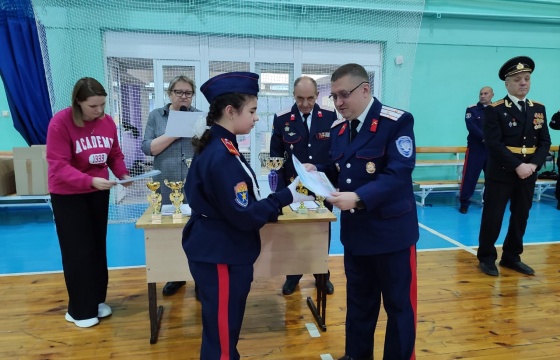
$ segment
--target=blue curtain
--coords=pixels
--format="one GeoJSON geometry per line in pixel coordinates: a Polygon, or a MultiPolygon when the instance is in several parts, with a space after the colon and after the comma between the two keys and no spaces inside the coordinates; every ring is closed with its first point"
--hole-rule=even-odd
{"type": "Polygon", "coordinates": [[[15,128],[22,136],[29,145],[45,144],[48,125],[52,115],[46,77],[39,40],[38,32],[30,0],[0,0],[0,75],[4,84],[8,103],[15,128]]]}

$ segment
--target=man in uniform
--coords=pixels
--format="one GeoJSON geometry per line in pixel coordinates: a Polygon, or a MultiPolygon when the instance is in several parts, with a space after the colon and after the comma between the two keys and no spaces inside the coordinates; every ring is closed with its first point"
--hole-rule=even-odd
{"type": "MultiPolygon", "coordinates": [[[[550,128],[556,130],[560,130],[560,111],[557,111],[551,118],[550,124],[550,128]]],[[[560,176],[558,176],[555,191],[555,196],[558,201],[556,207],[559,211],[560,209],[560,176]]],[[[558,154],[557,159],[557,166],[560,172],[560,154],[558,154]]]]}
{"type": "Polygon", "coordinates": [[[483,138],[483,131],[484,111],[485,107],[491,103],[494,95],[491,87],[485,86],[480,90],[478,103],[470,106],[466,109],[465,121],[468,132],[467,143],[467,149],[464,162],[462,178],[460,190],[460,211],[463,215],[467,213],[471,198],[473,194],[481,172],[485,167],[487,156],[487,152],[483,138]]]}
{"type": "MultiPolygon", "coordinates": [[[[295,80],[293,94],[296,102],[292,107],[278,113],[274,116],[272,137],[270,144],[270,157],[285,157],[285,164],[278,172],[278,182],[277,189],[279,190],[290,184],[297,175],[292,160],[292,153],[302,162],[315,164],[328,162],[330,140],[330,127],[337,118],[334,109],[323,106],[319,106],[316,102],[319,95],[316,82],[312,77],[302,76],[295,80]]],[[[283,295],[289,295],[293,293],[302,276],[303,275],[288,275],[282,289],[283,295]]],[[[333,294],[334,290],[333,284],[327,279],[326,294],[333,294]]],[[[329,243],[330,241],[330,223],[329,225],[329,243]]],[[[326,205],[332,210],[330,204],[326,205]]]]}
{"type": "Polygon", "coordinates": [[[477,256],[480,262],[479,266],[482,272],[491,276],[498,276],[499,272],[495,264],[497,253],[495,245],[499,235],[505,210],[509,200],[511,213],[508,230],[503,245],[503,251],[499,265],[527,275],[533,275],[535,270],[522,262],[520,256],[523,251],[523,238],[532,204],[538,169],[542,166],[548,155],[551,142],[547,124],[545,108],[542,104],[526,98],[530,89],[531,75],[535,68],[534,61],[525,55],[509,59],[499,70],[499,78],[504,81],[508,94],[502,99],[485,108],[484,138],[488,152],[488,162],[485,174],[485,192],[477,256]]]}
{"type": "Polygon", "coordinates": [[[412,360],[415,354],[417,291],[416,270],[416,243],[419,237],[419,230],[412,178],[416,155],[413,129],[414,119],[410,113],[384,105],[377,99],[372,97],[368,74],[364,68],[357,64],[346,64],[336,69],[331,78],[331,96],[339,113],[345,118],[334,123],[331,132],[331,158],[328,165],[320,165],[317,170],[324,171],[339,190],[326,200],[341,209],[341,241],[344,246],[344,264],[347,281],[347,304],[345,354],[340,360],[373,360],[375,330],[381,306],[381,298],[387,315],[387,322],[383,358],[395,360],[412,360]]]}

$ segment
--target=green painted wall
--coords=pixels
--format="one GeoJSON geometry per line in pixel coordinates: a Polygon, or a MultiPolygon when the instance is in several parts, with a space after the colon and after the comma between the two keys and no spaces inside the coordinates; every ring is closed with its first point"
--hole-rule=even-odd
{"type": "Polygon", "coordinates": [[[13,147],[27,146],[27,144],[21,135],[15,130],[13,126],[13,122],[11,116],[6,117],[2,116],[2,112],[7,111],[11,114],[5,92],[3,83],[0,78],[0,151],[11,151],[13,147]]]}
{"type": "MultiPolygon", "coordinates": [[[[421,27],[415,59],[413,49],[416,38],[396,29],[398,23],[390,12],[386,12],[385,21],[379,24],[358,24],[340,21],[342,15],[349,10],[324,9],[306,25],[301,25],[301,3],[309,4],[313,1],[268,1],[260,1],[260,14],[252,13],[244,1],[229,1],[227,7],[216,12],[216,7],[225,3],[218,1],[194,1],[194,9],[186,9],[184,4],[173,4],[154,13],[137,11],[121,12],[126,2],[99,1],[94,3],[69,1],[67,7],[41,8],[42,0],[36,0],[39,16],[48,29],[53,84],[57,94],[54,100],[56,111],[68,105],[71,89],[67,85],[77,81],[76,74],[105,80],[102,34],[105,28],[115,28],[127,30],[162,31],[179,28],[188,33],[203,30],[208,33],[252,33],[264,36],[292,37],[298,34],[342,40],[358,40],[353,34],[362,33],[384,44],[383,99],[388,104],[410,110],[415,116],[417,145],[465,145],[467,133],[464,122],[464,113],[467,106],[476,102],[479,88],[487,84],[494,88],[496,100],[506,95],[503,83],[497,78],[497,71],[504,61],[516,55],[529,55],[536,61],[536,68],[529,97],[547,105],[549,117],[560,108],[560,97],[557,89],[560,82],[560,35],[560,0],[453,0],[427,0],[421,27]],[[91,26],[86,18],[77,12],[76,6],[90,6],[89,13],[103,11],[102,23],[91,26]],[[404,65],[395,66],[393,61],[397,54],[406,54],[404,65]],[[231,21],[231,12],[238,12],[239,16],[248,21],[231,21]],[[378,29],[395,27],[396,31],[382,32],[378,29]],[[79,57],[67,58],[70,53],[80,53],[79,57]]],[[[21,138],[6,118],[0,118],[0,150],[21,145],[21,138]]],[[[356,1],[351,5],[362,7],[362,12],[372,11],[392,1],[356,1]]],[[[0,108],[7,108],[3,86],[0,86],[0,108]]],[[[560,144],[560,132],[552,131],[553,143],[560,144]]],[[[317,3],[337,5],[343,2],[325,0],[317,3]]]]}

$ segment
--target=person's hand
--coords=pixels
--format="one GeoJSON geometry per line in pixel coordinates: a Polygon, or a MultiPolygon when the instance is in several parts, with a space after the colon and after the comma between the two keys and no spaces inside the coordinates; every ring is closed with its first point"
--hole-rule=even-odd
{"type": "Polygon", "coordinates": [[[294,180],[288,187],[291,193],[293,198],[292,203],[302,202],[306,201],[310,201],[314,200],[314,197],[309,195],[305,195],[296,191],[297,185],[300,183],[299,176],[294,179],[294,180]]]}
{"type": "MultiPolygon", "coordinates": [[[[132,183],[134,182],[131,181],[127,182],[121,183],[121,185],[127,187],[131,185],[132,185],[132,183]]],[[[120,179],[123,180],[129,179],[132,178],[128,175],[125,175],[120,179]]]]}
{"type": "Polygon", "coordinates": [[[536,170],[536,166],[535,164],[527,163],[522,163],[522,164],[518,166],[515,170],[517,174],[520,179],[525,179],[531,176],[536,170]]]}
{"type": "Polygon", "coordinates": [[[356,208],[356,203],[358,199],[358,195],[354,192],[333,192],[330,197],[325,200],[342,210],[350,210],[356,208]]]}
{"type": "Polygon", "coordinates": [[[313,164],[309,163],[304,163],[303,165],[306,171],[309,172],[313,171],[317,171],[317,167],[313,164]]]}
{"type": "Polygon", "coordinates": [[[108,190],[115,185],[116,185],[116,181],[112,181],[102,178],[98,177],[94,177],[92,181],[92,186],[97,189],[100,190],[108,190]]]}

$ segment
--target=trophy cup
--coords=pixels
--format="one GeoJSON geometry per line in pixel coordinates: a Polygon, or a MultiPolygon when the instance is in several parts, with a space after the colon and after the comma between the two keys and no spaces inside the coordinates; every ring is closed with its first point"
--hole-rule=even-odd
{"type": "Polygon", "coordinates": [[[160,188],[160,181],[152,181],[146,183],[147,187],[152,191],[147,196],[148,203],[152,206],[152,224],[161,224],[161,205],[162,198],[161,194],[155,191],[160,188]]]}
{"type": "Polygon", "coordinates": [[[173,218],[173,223],[182,223],[182,216],[181,207],[184,198],[183,189],[186,180],[180,181],[169,181],[165,178],[164,184],[173,191],[170,194],[170,199],[175,209],[175,210],[172,216],[173,218]]]}
{"type": "Polygon", "coordinates": [[[319,206],[316,210],[317,213],[326,213],[327,211],[327,209],[324,204],[325,197],[317,195],[317,201],[319,202],[319,206]]]}
{"type": "Polygon", "coordinates": [[[264,157],[264,159],[261,159],[266,167],[269,171],[268,178],[269,186],[273,194],[276,191],[278,182],[278,175],[276,171],[280,169],[283,165],[284,161],[284,157],[264,157]]]}
{"type": "MultiPolygon", "coordinates": [[[[308,191],[304,186],[301,180],[297,186],[297,192],[301,193],[305,195],[308,195],[308,191]]],[[[308,210],[305,206],[304,202],[300,202],[300,206],[298,207],[297,212],[300,214],[308,214],[308,210]]]]}

